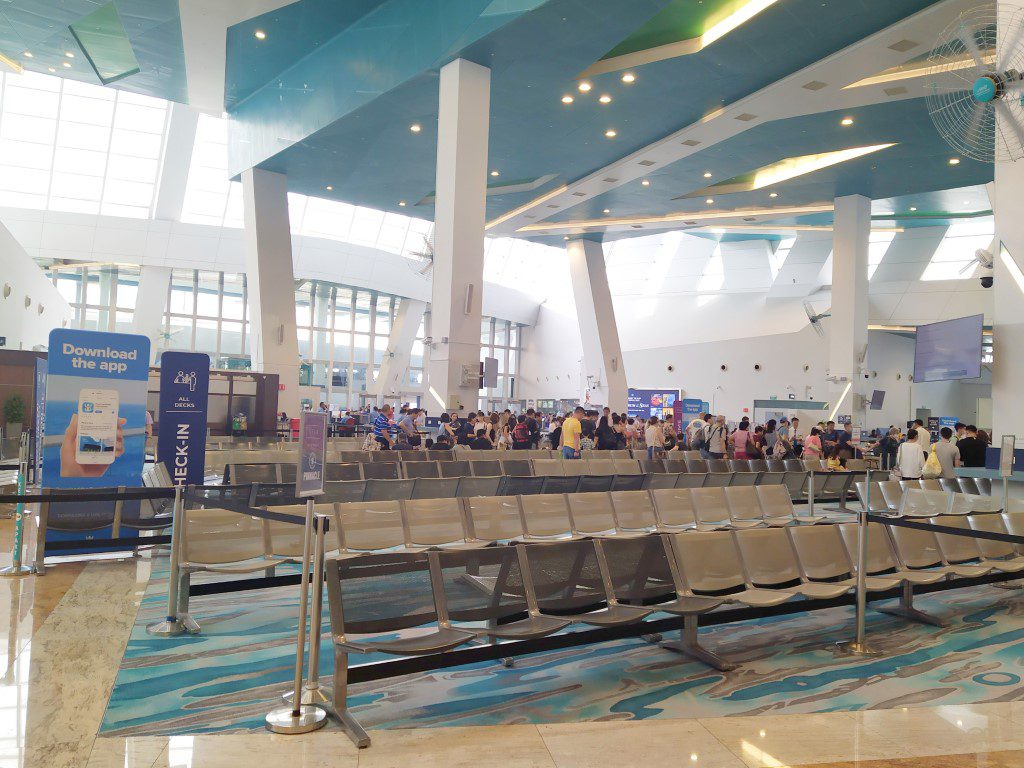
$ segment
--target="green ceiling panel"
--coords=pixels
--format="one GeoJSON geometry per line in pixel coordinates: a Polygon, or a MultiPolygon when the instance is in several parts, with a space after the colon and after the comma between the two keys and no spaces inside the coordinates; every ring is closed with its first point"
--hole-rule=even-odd
{"type": "Polygon", "coordinates": [[[712,25],[745,4],[748,0],[673,0],[668,6],[626,38],[601,59],[604,60],[690,39],[700,37],[712,25]]]}
{"type": "Polygon", "coordinates": [[[68,27],[102,83],[107,85],[140,72],[139,64],[116,7],[113,2],[109,2],[68,27]]]}

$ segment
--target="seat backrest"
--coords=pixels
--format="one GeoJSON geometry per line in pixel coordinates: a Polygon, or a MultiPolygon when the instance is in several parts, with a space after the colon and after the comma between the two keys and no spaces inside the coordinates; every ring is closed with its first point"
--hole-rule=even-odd
{"type": "Polygon", "coordinates": [[[867,498],[867,483],[863,482],[855,482],[855,490],[862,509],[867,509],[872,513],[888,511],[888,507],[883,496],[878,482],[872,481],[870,489],[870,499],[867,498]],[[870,508],[868,508],[868,502],[870,502],[870,508]]]}
{"type": "Polygon", "coordinates": [[[335,527],[339,550],[366,552],[393,548],[405,545],[405,536],[400,501],[369,501],[335,505],[335,527]]]}
{"type": "Polygon", "coordinates": [[[557,536],[571,533],[572,527],[565,495],[561,494],[542,494],[529,496],[519,496],[518,499],[523,518],[523,528],[528,535],[542,537],[557,536]]]}
{"type": "Polygon", "coordinates": [[[470,460],[471,473],[474,477],[500,477],[502,474],[502,466],[500,461],[496,459],[480,460],[470,460]]]}
{"type": "Polygon", "coordinates": [[[641,491],[644,487],[645,479],[645,475],[628,474],[630,475],[617,475],[614,477],[611,489],[614,491],[641,491]]]}
{"type": "Polygon", "coordinates": [[[900,508],[903,493],[903,489],[900,481],[882,481],[877,484],[880,490],[887,506],[890,510],[895,511],[900,508]]]}
{"type": "MultiPolygon", "coordinates": [[[[625,458],[618,458],[614,459],[614,466],[615,474],[620,475],[642,475],[643,472],[638,461],[627,457],[625,458]]],[[[614,453],[626,453],[620,451],[614,453]]]]}
{"type": "Polygon", "coordinates": [[[764,472],[769,471],[769,466],[767,461],[763,459],[751,459],[747,461],[749,471],[754,472],[764,472]]]}
{"type": "Polygon", "coordinates": [[[528,459],[550,459],[555,458],[555,452],[547,449],[530,449],[523,452],[528,459]]]}
{"type": "Polygon", "coordinates": [[[648,491],[653,501],[658,521],[666,525],[676,526],[691,525],[696,522],[692,498],[689,489],[677,489],[672,488],[652,490],[648,491]]]}
{"type": "Polygon", "coordinates": [[[688,472],[686,460],[673,458],[673,459],[664,459],[664,471],[670,473],[684,473],[688,472]]]}
{"type": "Polygon", "coordinates": [[[951,499],[950,514],[994,514],[1002,511],[1002,498],[998,496],[993,496],[973,494],[968,494],[956,492],[949,495],[951,499]]]}
{"type": "Polygon", "coordinates": [[[820,460],[811,462],[811,466],[806,466],[802,460],[798,459],[785,459],[783,461],[786,471],[816,471],[821,470],[820,460]]]}
{"type": "Polygon", "coordinates": [[[332,463],[325,466],[325,481],[356,481],[362,479],[361,466],[356,463],[332,463]]]}
{"type": "Polygon", "coordinates": [[[268,505],[284,505],[301,503],[295,495],[295,483],[252,483],[249,501],[249,505],[253,507],[264,507],[268,505]]]}
{"type": "Polygon", "coordinates": [[[973,478],[979,494],[984,495],[992,495],[992,483],[991,479],[978,477],[980,478],[973,478]]]}
{"type": "Polygon", "coordinates": [[[357,501],[363,501],[365,496],[366,481],[358,480],[344,480],[340,481],[326,481],[324,484],[325,495],[321,498],[325,501],[343,503],[357,501]]]}
{"type": "Polygon", "coordinates": [[[236,463],[230,465],[229,471],[232,484],[247,484],[256,482],[269,484],[278,482],[277,464],[244,464],[236,463]]]}
{"type": "Polygon", "coordinates": [[[610,458],[614,460],[624,460],[628,461],[632,460],[631,451],[624,449],[620,449],[618,450],[613,450],[605,452],[608,456],[610,458]]]}
{"type": "Polygon", "coordinates": [[[503,477],[464,477],[458,479],[458,485],[456,491],[457,497],[486,496],[497,496],[503,477]]]}
{"type": "Polygon", "coordinates": [[[786,472],[763,471],[759,473],[756,485],[783,485],[785,482],[786,472]]]}
{"type": "Polygon", "coordinates": [[[607,538],[598,542],[597,546],[603,552],[613,593],[618,600],[638,604],[648,604],[675,598],[677,593],[675,575],[665,547],[665,540],[661,535],[635,538],[607,538]]]}
{"type": "Polygon", "coordinates": [[[610,496],[608,492],[582,492],[565,496],[569,507],[573,524],[573,532],[586,535],[614,531],[616,526],[614,513],[610,496]]]}
{"type": "MultiPolygon", "coordinates": [[[[264,529],[268,544],[267,553],[274,556],[282,557],[299,558],[303,557],[304,539],[305,506],[301,505],[269,506],[267,510],[293,518],[294,522],[289,523],[268,519],[264,521],[264,529]]],[[[333,518],[334,508],[333,503],[316,503],[314,507],[314,513],[333,518]]]]}
{"type": "MultiPolygon", "coordinates": [[[[532,466],[530,460],[525,459],[503,459],[500,461],[502,470],[501,474],[507,476],[521,476],[526,477],[533,476],[532,466]]],[[[519,453],[525,453],[521,450],[519,453]]]]}
{"type": "Polygon", "coordinates": [[[463,501],[473,535],[478,539],[489,541],[508,541],[522,536],[524,532],[517,498],[510,496],[495,496],[491,497],[468,497],[463,501]]]}
{"type": "Polygon", "coordinates": [[[257,518],[227,510],[207,507],[203,509],[186,509],[185,514],[185,528],[181,551],[182,561],[210,565],[239,562],[263,556],[266,552],[263,521],[257,518]]]}
{"type": "Polygon", "coordinates": [[[523,545],[529,568],[529,580],[535,594],[538,607],[542,610],[557,613],[600,608],[608,596],[593,540],[579,540],[523,545]]]}
{"type": "Polygon", "coordinates": [[[591,459],[587,461],[587,474],[592,475],[605,475],[609,476],[617,474],[614,460],[596,459],[591,459]]]}
{"type": "Polygon", "coordinates": [[[531,462],[534,476],[563,476],[562,461],[559,459],[532,459],[531,462]]]}
{"type": "Polygon", "coordinates": [[[766,459],[766,463],[768,471],[783,471],[781,472],[789,471],[785,461],[780,459],[766,459]]]}
{"type": "Polygon", "coordinates": [[[674,488],[699,488],[703,487],[707,480],[709,475],[705,473],[682,473],[677,476],[674,488]]]}
{"type": "Polygon", "coordinates": [[[427,461],[415,461],[411,462],[403,462],[403,470],[406,479],[429,478],[436,478],[440,477],[440,473],[437,462],[427,461]]]}
{"type": "MultiPolygon", "coordinates": [[[[976,540],[972,537],[936,532],[936,538],[943,556],[947,562],[956,563],[975,561],[981,558],[981,551],[976,540]]],[[[954,528],[966,531],[972,531],[971,525],[964,515],[944,515],[931,519],[933,524],[954,528]]]]}
{"type": "Polygon", "coordinates": [[[394,501],[412,498],[411,497],[416,480],[399,480],[366,480],[365,501],[394,501]]]}
{"type": "Polygon", "coordinates": [[[901,526],[889,526],[889,531],[900,560],[907,566],[913,568],[926,568],[942,565],[942,558],[934,532],[918,529],[913,529],[901,526]]]}
{"type": "Polygon", "coordinates": [[[624,530],[633,530],[654,529],[657,525],[657,519],[654,509],[654,505],[649,493],[638,490],[630,490],[628,491],[611,491],[610,496],[617,526],[624,530]]]}
{"type": "MultiPolygon", "coordinates": [[[[900,567],[893,555],[890,538],[886,527],[878,523],[869,523],[868,530],[868,548],[866,560],[866,570],[869,575],[890,572],[900,567]]],[[[859,545],[859,526],[855,523],[842,523],[836,525],[841,535],[852,564],[855,568],[858,561],[859,545]]]]}
{"type": "Polygon", "coordinates": [[[959,487],[959,491],[968,494],[977,494],[979,490],[974,478],[964,477],[959,477],[955,479],[959,487]]]}
{"type": "Polygon", "coordinates": [[[759,485],[755,489],[763,515],[769,517],[794,516],[794,509],[791,497],[787,488],[782,485],[759,485]]]}
{"type": "Polygon", "coordinates": [[[725,488],[725,495],[730,517],[734,520],[763,520],[763,515],[755,488],[751,486],[737,486],[725,488]]]}
{"type": "Polygon", "coordinates": [[[400,502],[403,511],[408,543],[416,545],[438,545],[464,541],[466,537],[463,522],[463,512],[461,502],[456,498],[435,498],[433,499],[416,499],[400,502]]]}
{"type": "Polygon", "coordinates": [[[364,462],[362,465],[363,477],[367,480],[396,480],[400,478],[401,464],[394,462],[364,462]]]}
{"type": "Polygon", "coordinates": [[[693,508],[698,521],[708,523],[716,523],[730,520],[729,511],[724,491],[726,489],[719,487],[690,488],[693,508]]]}
{"type": "Polygon", "coordinates": [[[711,487],[724,488],[732,484],[733,473],[729,472],[721,473],[715,472],[707,473],[703,488],[704,487],[711,487]]]}
{"type": "Polygon", "coordinates": [[[452,461],[438,462],[441,477],[460,477],[472,475],[470,464],[468,460],[456,460],[452,461]]]}
{"type": "Polygon", "coordinates": [[[743,472],[745,473],[750,472],[749,464],[747,460],[741,460],[731,459],[727,461],[727,470],[734,472],[743,472]]]}
{"type": "Polygon", "coordinates": [[[945,491],[937,479],[921,479],[921,488],[925,490],[936,491],[945,491]]]}
{"type": "MultiPolygon", "coordinates": [[[[971,515],[967,518],[972,530],[1003,534],[1009,533],[1004,516],[996,514],[971,515]]],[[[1014,556],[1016,552],[1014,545],[1008,542],[983,539],[976,539],[977,544],[984,557],[992,559],[1000,559],[1014,556]]]]}
{"type": "Polygon", "coordinates": [[[658,459],[647,459],[645,458],[638,461],[645,474],[656,473],[662,473],[666,472],[664,460],[658,459]]]}
{"type": "Polygon", "coordinates": [[[342,450],[340,453],[340,458],[342,462],[351,463],[362,463],[370,460],[369,454],[362,451],[342,450]]]}
{"type": "Polygon", "coordinates": [[[733,471],[726,459],[711,459],[706,461],[707,465],[708,471],[712,473],[730,473],[733,471]]]}
{"type": "Polygon", "coordinates": [[[429,553],[427,557],[436,562],[440,575],[438,581],[444,594],[450,619],[457,622],[494,622],[524,613],[528,610],[519,560],[520,550],[512,545],[464,550],[443,550],[429,553]],[[467,587],[481,579],[493,588],[483,589],[467,587]]]}
{"type": "Polygon", "coordinates": [[[428,460],[439,461],[449,461],[454,459],[452,450],[429,450],[426,452],[428,460]]]}
{"type": "Polygon", "coordinates": [[[933,516],[948,513],[950,502],[949,495],[944,491],[916,489],[908,487],[904,491],[899,511],[901,515],[933,516]]]}
{"type": "Polygon", "coordinates": [[[731,473],[731,480],[728,487],[737,486],[754,486],[759,481],[760,473],[754,472],[750,472],[745,470],[731,473]]]}
{"type": "Polygon", "coordinates": [[[545,482],[548,478],[543,477],[525,476],[506,476],[503,484],[499,488],[500,493],[505,496],[514,496],[540,494],[542,492],[545,482]]]}
{"type": "Polygon", "coordinates": [[[283,463],[278,465],[278,469],[280,482],[285,483],[294,484],[296,481],[297,469],[297,465],[293,463],[283,463]]]}
{"type": "Polygon", "coordinates": [[[561,471],[564,476],[580,476],[588,473],[588,462],[581,459],[561,460],[561,471]]]}
{"type": "Polygon", "coordinates": [[[456,498],[457,493],[461,478],[419,478],[414,481],[413,489],[409,498],[414,499],[456,498]]]}
{"type": "Polygon", "coordinates": [[[913,479],[911,480],[900,480],[899,482],[901,489],[905,492],[908,490],[913,489],[918,490],[922,489],[921,481],[917,479],[913,479]]]}
{"type": "Polygon", "coordinates": [[[750,581],[755,585],[780,586],[799,580],[801,575],[793,549],[784,528],[757,528],[738,531],[734,533],[750,581]]]}
{"type": "Polygon", "coordinates": [[[785,529],[789,534],[801,566],[807,577],[812,580],[830,580],[848,577],[854,571],[837,525],[801,525],[785,529]]]}
{"type": "Polygon", "coordinates": [[[542,478],[543,482],[540,493],[545,494],[557,494],[574,493],[578,490],[581,478],[578,476],[548,476],[542,478]]]}
{"type": "Polygon", "coordinates": [[[942,490],[952,493],[961,493],[961,488],[956,478],[939,478],[939,483],[942,490]]]}
{"type": "Polygon", "coordinates": [[[711,532],[687,532],[668,534],[682,578],[687,589],[700,593],[719,593],[738,590],[744,587],[746,580],[736,543],[729,531],[711,532]]]}
{"type": "Polygon", "coordinates": [[[578,477],[578,484],[575,493],[607,492],[611,490],[615,479],[615,475],[586,475],[578,477]]]}
{"type": "Polygon", "coordinates": [[[702,459],[686,459],[685,463],[687,467],[687,472],[692,473],[705,473],[709,472],[708,463],[702,459]]]}

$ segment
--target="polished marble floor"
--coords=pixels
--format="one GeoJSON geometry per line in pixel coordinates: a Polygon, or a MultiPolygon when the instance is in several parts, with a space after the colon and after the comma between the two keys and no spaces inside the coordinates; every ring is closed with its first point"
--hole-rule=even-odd
{"type": "MultiPolygon", "coordinates": [[[[373,730],[373,747],[359,752],[336,726],[299,738],[258,733],[113,737],[96,735],[151,573],[146,559],[59,565],[42,577],[0,581],[0,628],[3,674],[0,684],[0,768],[228,768],[252,762],[308,768],[327,766],[471,766],[475,768],[531,766],[682,766],[738,768],[745,766],[806,766],[846,768],[1024,768],[1024,702],[1010,699],[981,704],[919,705],[864,711],[788,715],[765,711],[744,716],[631,720],[610,718],[592,722],[373,730]]],[[[6,552],[10,523],[0,520],[0,544],[6,552]]],[[[973,668],[976,674],[986,666],[983,658],[973,668]]]]}

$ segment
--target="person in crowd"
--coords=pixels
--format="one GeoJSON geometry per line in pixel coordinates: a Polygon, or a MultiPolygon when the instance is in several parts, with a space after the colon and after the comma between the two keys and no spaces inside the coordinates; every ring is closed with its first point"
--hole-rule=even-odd
{"type": "Polygon", "coordinates": [[[954,429],[955,431],[954,442],[957,442],[962,439],[966,436],[966,427],[967,425],[961,422],[956,422],[954,429]]]}
{"type": "Polygon", "coordinates": [[[520,414],[516,420],[516,425],[512,430],[512,448],[515,450],[528,450],[532,448],[533,444],[533,440],[527,420],[528,418],[526,414],[520,414]]]}
{"type": "Polygon", "coordinates": [[[765,455],[771,458],[783,458],[776,455],[775,447],[778,441],[777,424],[776,419],[769,419],[764,426],[764,439],[765,455]]]}
{"type": "Polygon", "coordinates": [[[826,471],[840,471],[843,467],[842,461],[838,454],[838,446],[828,449],[827,452],[825,461],[826,463],[826,471]]]}
{"type": "Polygon", "coordinates": [[[752,433],[748,450],[753,454],[752,458],[765,458],[765,444],[764,427],[759,425],[754,428],[752,433]]]}
{"type": "Polygon", "coordinates": [[[746,460],[754,457],[751,450],[752,442],[752,438],[749,428],[749,419],[743,418],[737,428],[729,437],[729,443],[733,451],[733,456],[735,460],[746,460]]]}
{"type": "Polygon", "coordinates": [[[421,410],[417,408],[412,408],[407,410],[398,420],[397,425],[401,437],[403,437],[405,442],[414,447],[421,443],[421,439],[416,426],[416,420],[421,410]]]}
{"type": "Polygon", "coordinates": [[[645,427],[644,433],[644,437],[647,448],[648,459],[650,460],[664,452],[664,444],[665,440],[663,430],[656,416],[651,416],[645,427]]]}
{"type": "Polygon", "coordinates": [[[531,438],[531,448],[538,448],[541,436],[541,428],[536,411],[532,408],[529,408],[526,413],[526,423],[530,432],[531,438]]]}
{"type": "Polygon", "coordinates": [[[469,446],[475,434],[476,416],[476,412],[471,412],[460,422],[457,437],[456,444],[465,447],[469,446]]]}
{"type": "Polygon", "coordinates": [[[806,460],[821,460],[823,456],[823,447],[821,439],[821,431],[816,427],[812,427],[809,435],[804,439],[802,448],[801,457],[806,460]]]}
{"type": "Polygon", "coordinates": [[[802,453],[804,437],[799,428],[799,417],[793,417],[791,421],[791,432],[790,439],[792,446],[794,456],[800,456],[802,453]]]}
{"type": "Polygon", "coordinates": [[[562,417],[554,416],[551,422],[551,429],[548,435],[548,438],[550,446],[553,450],[559,450],[561,443],[562,427],[563,421],[562,417]]]}
{"type": "Polygon", "coordinates": [[[488,436],[488,431],[486,426],[480,424],[476,429],[474,438],[470,442],[469,446],[471,450],[490,450],[494,448],[494,445],[488,436]]]}
{"type": "Polygon", "coordinates": [[[838,440],[838,435],[835,422],[830,420],[826,422],[824,430],[822,434],[822,444],[825,449],[829,449],[837,444],[838,440]]]}
{"type": "Polygon", "coordinates": [[[986,455],[988,447],[991,445],[991,439],[988,433],[982,429],[978,429],[977,434],[979,445],[979,456],[977,457],[980,461],[979,466],[984,467],[986,463],[986,455]]]}
{"type": "Polygon", "coordinates": [[[145,414],[145,433],[147,437],[153,437],[153,426],[154,422],[152,412],[146,409],[145,414]]]}
{"type": "Polygon", "coordinates": [[[721,459],[725,457],[727,449],[727,443],[728,439],[726,421],[724,415],[719,415],[708,429],[706,441],[707,445],[709,458],[714,459],[721,459]]]}
{"type": "Polygon", "coordinates": [[[582,433],[582,426],[581,421],[584,415],[584,410],[581,406],[577,406],[572,413],[565,418],[561,426],[559,442],[558,444],[561,449],[563,459],[580,459],[580,441],[582,433]]]}
{"type": "Polygon", "coordinates": [[[696,440],[698,433],[702,432],[704,425],[702,418],[696,418],[687,425],[685,432],[685,442],[687,450],[699,450],[699,444],[702,444],[703,437],[700,441],[696,440]]]}
{"type": "Polygon", "coordinates": [[[453,437],[447,433],[443,433],[438,435],[433,445],[433,450],[451,450],[454,445],[453,437]]]}
{"type": "Polygon", "coordinates": [[[664,437],[664,449],[666,452],[676,450],[678,443],[678,439],[673,424],[669,423],[665,423],[663,427],[664,437]]]}
{"type": "Polygon", "coordinates": [[[961,465],[961,458],[959,449],[954,439],[954,431],[948,427],[941,427],[940,432],[940,439],[936,443],[933,448],[942,470],[941,478],[956,478],[955,468],[961,465]]]}
{"type": "Polygon", "coordinates": [[[391,450],[395,442],[395,438],[396,427],[391,419],[392,411],[392,406],[385,405],[378,409],[377,414],[372,423],[372,431],[374,438],[378,445],[378,450],[391,450]]]}
{"type": "Polygon", "coordinates": [[[436,438],[446,435],[450,437],[453,436],[453,432],[451,428],[451,417],[448,413],[444,412],[439,417],[439,422],[436,435],[436,438]]]}
{"type": "Polygon", "coordinates": [[[498,434],[496,442],[496,447],[500,450],[510,450],[512,447],[512,439],[511,435],[513,422],[510,423],[510,418],[506,416],[503,424],[499,419],[498,434]]]}
{"type": "Polygon", "coordinates": [[[599,421],[596,431],[597,450],[613,450],[617,449],[618,445],[617,435],[612,426],[612,415],[603,415],[599,421]]]}
{"type": "Polygon", "coordinates": [[[847,422],[837,436],[835,452],[843,467],[845,467],[847,461],[855,456],[856,449],[852,442],[853,437],[852,430],[852,424],[847,422]]]}
{"type": "Polygon", "coordinates": [[[424,450],[431,450],[435,447],[435,442],[433,438],[427,437],[423,443],[424,450]]]}
{"type": "MultiPolygon", "coordinates": [[[[923,451],[928,446],[930,438],[928,431],[924,428],[924,422],[920,419],[916,419],[913,423],[913,428],[916,434],[915,442],[921,445],[923,451]]],[[[908,430],[908,440],[910,439],[908,430]]]]}
{"type": "Polygon", "coordinates": [[[918,434],[916,429],[912,428],[907,432],[907,440],[899,445],[896,458],[896,465],[902,480],[920,480],[925,463],[925,454],[918,440],[918,434]]]}
{"type": "Polygon", "coordinates": [[[976,425],[967,425],[965,428],[965,435],[957,441],[957,445],[961,458],[962,466],[967,467],[984,467],[985,463],[984,448],[978,437],[978,431],[976,425]]]}
{"type": "Polygon", "coordinates": [[[896,457],[901,440],[901,436],[899,428],[892,426],[879,442],[879,446],[882,469],[892,469],[896,467],[896,457]]]}
{"type": "Polygon", "coordinates": [[[590,451],[595,450],[597,445],[596,436],[596,430],[594,421],[589,418],[586,418],[581,421],[581,426],[580,451],[590,451]]]}
{"type": "Polygon", "coordinates": [[[634,418],[628,416],[625,425],[624,423],[623,433],[627,443],[627,447],[631,449],[635,448],[639,440],[639,433],[634,418]]]}

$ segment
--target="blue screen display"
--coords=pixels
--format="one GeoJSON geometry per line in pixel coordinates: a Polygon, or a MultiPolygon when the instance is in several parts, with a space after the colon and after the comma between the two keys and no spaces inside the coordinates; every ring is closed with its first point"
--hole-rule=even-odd
{"type": "Polygon", "coordinates": [[[917,327],[915,354],[914,382],[923,382],[979,378],[981,374],[983,314],[966,317],[917,327]]]}

